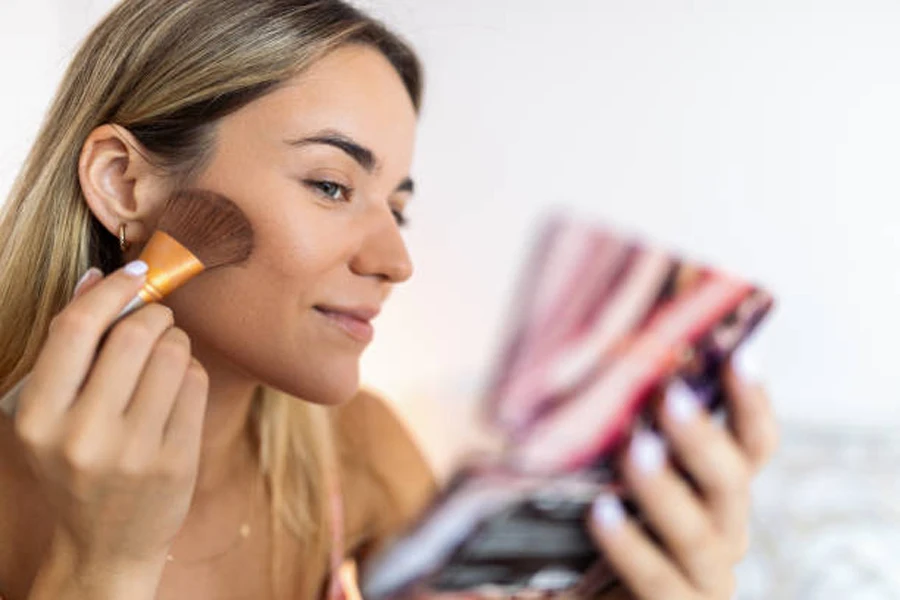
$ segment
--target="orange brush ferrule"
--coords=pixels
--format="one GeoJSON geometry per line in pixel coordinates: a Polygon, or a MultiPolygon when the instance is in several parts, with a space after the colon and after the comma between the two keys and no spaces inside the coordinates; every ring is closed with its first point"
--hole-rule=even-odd
{"type": "Polygon", "coordinates": [[[139,257],[149,265],[146,282],[138,294],[144,302],[158,302],[166,296],[205,269],[203,263],[183,245],[165,232],[157,230],[151,237],[139,257]]]}
{"type": "MultiPolygon", "coordinates": [[[[146,304],[159,301],[205,269],[204,265],[191,251],[165,232],[156,230],[140,254],[140,259],[146,262],[149,268],[144,286],[126,307],[119,313],[116,322],[146,304]]],[[[5,396],[0,397],[0,411],[10,416],[14,416],[18,406],[18,397],[29,375],[20,380],[5,396]]],[[[105,339],[109,329],[100,340],[105,339]]]]}

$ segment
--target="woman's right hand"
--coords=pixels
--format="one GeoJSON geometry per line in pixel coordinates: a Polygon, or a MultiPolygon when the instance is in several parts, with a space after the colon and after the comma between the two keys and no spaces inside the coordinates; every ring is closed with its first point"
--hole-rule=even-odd
{"type": "Polygon", "coordinates": [[[97,270],[81,284],[72,301],[51,321],[48,336],[21,396],[15,422],[16,433],[57,517],[53,546],[64,548],[78,565],[89,565],[104,572],[135,571],[145,567],[161,572],[169,547],[188,513],[197,474],[201,435],[208,393],[208,377],[199,362],[192,358],[189,337],[174,325],[172,310],[158,303],[145,306],[116,323],[97,352],[105,331],[146,280],[139,262],[103,278],[97,270]]]}

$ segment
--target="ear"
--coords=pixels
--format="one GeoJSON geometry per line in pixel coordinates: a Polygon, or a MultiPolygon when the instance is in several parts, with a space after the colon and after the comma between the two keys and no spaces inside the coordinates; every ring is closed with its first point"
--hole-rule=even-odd
{"type": "Polygon", "coordinates": [[[84,142],[79,161],[79,178],[82,191],[91,211],[112,234],[117,236],[121,225],[126,224],[126,239],[136,245],[145,242],[154,230],[168,194],[168,181],[162,169],[152,164],[148,158],[150,154],[136,138],[123,127],[112,124],[105,124],[94,129],[84,142]]]}

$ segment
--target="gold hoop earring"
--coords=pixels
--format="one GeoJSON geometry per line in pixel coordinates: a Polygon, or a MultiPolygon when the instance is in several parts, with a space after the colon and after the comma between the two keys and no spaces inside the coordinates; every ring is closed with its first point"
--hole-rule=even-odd
{"type": "Polygon", "coordinates": [[[126,239],[126,224],[122,223],[119,227],[119,240],[120,248],[123,253],[127,251],[130,247],[130,243],[126,239]]]}

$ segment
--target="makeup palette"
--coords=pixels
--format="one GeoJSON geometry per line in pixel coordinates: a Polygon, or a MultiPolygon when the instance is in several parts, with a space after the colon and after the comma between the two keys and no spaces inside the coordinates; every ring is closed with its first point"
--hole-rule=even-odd
{"type": "MultiPolygon", "coordinates": [[[[656,428],[657,401],[671,384],[687,386],[702,405],[716,413],[727,409],[720,378],[725,362],[771,310],[774,301],[767,291],[729,273],[688,262],[672,253],[582,220],[556,215],[546,221],[522,274],[505,343],[484,396],[484,418],[505,442],[502,452],[463,466],[430,509],[401,539],[373,562],[363,577],[364,597],[374,599],[413,596],[460,598],[591,597],[616,581],[613,574],[598,554],[584,529],[592,499],[605,492],[627,495],[619,484],[614,459],[635,432],[656,428]]],[[[624,497],[626,509],[641,521],[637,508],[624,497]]]]}

